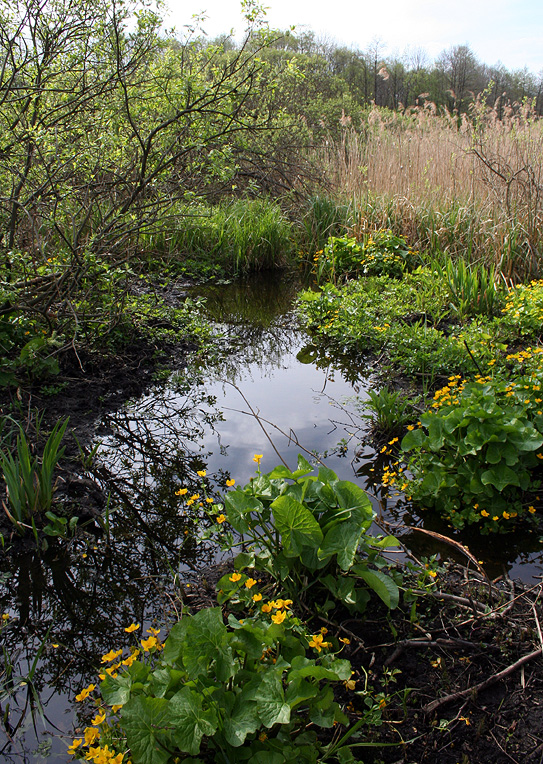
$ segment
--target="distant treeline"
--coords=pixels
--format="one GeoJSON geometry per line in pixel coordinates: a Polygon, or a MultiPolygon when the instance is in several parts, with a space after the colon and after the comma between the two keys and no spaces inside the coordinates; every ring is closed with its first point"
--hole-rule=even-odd
{"type": "MultiPolygon", "coordinates": [[[[543,71],[536,76],[526,68],[510,71],[500,64],[489,66],[480,62],[468,45],[457,45],[443,51],[434,61],[420,48],[400,56],[386,56],[384,44],[376,40],[364,51],[341,46],[318,38],[313,31],[293,32],[287,31],[277,36],[265,52],[264,57],[278,67],[285,66],[297,75],[296,97],[287,110],[306,109],[319,99],[328,105],[325,111],[331,114],[330,107],[340,103],[346,117],[356,118],[357,110],[373,104],[395,110],[432,103],[437,108],[460,114],[468,112],[480,94],[484,94],[486,105],[492,108],[500,119],[515,104],[529,105],[532,113],[541,116],[543,112],[543,71]]],[[[215,40],[225,49],[235,50],[236,44],[229,38],[225,36],[215,40]]]]}

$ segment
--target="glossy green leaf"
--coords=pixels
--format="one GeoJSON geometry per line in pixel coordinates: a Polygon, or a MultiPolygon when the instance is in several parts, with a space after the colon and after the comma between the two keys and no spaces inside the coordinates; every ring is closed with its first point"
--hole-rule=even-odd
{"type": "Polygon", "coordinates": [[[370,588],[377,594],[387,607],[393,609],[397,607],[399,600],[399,590],[397,585],[391,577],[380,571],[371,570],[362,565],[356,565],[352,567],[352,572],[361,577],[370,588]]]}
{"type": "Polygon", "coordinates": [[[173,738],[178,747],[183,751],[190,754],[198,754],[200,749],[201,741],[204,736],[212,736],[217,729],[218,723],[217,713],[214,708],[202,709],[202,695],[184,687],[171,698],[169,704],[173,730],[173,738]]]}
{"type": "Polygon", "coordinates": [[[171,737],[170,739],[171,721],[169,710],[169,701],[163,698],[152,698],[139,695],[131,698],[121,710],[122,727],[127,739],[127,743],[131,751],[132,759],[140,764],[166,764],[170,757],[171,737]]]}
{"type": "Polygon", "coordinates": [[[285,550],[289,550],[297,555],[304,546],[317,546],[321,543],[323,535],[319,525],[310,511],[304,505],[287,495],[283,495],[277,498],[271,505],[277,529],[281,535],[285,550]]]}
{"type": "Polygon", "coordinates": [[[364,526],[357,522],[352,521],[340,522],[329,530],[324,539],[317,553],[321,559],[325,559],[337,553],[337,560],[338,564],[342,570],[348,571],[352,565],[354,561],[361,536],[364,531],[364,526]]]}

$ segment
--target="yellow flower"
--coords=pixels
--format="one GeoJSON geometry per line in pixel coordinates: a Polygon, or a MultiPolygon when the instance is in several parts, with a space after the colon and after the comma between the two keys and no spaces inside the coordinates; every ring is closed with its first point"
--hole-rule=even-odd
{"type": "Polygon", "coordinates": [[[9,620],[10,616],[9,613],[3,613],[2,616],[2,620],[5,621],[9,620]]]}
{"type": "Polygon", "coordinates": [[[260,593],[258,593],[254,595],[253,594],[252,599],[255,603],[256,602],[260,601],[262,598],[262,594],[260,593]]]}
{"type": "Polygon", "coordinates": [[[245,587],[249,589],[253,587],[257,582],[256,580],[252,578],[248,578],[245,582],[245,587]]]}
{"type": "Polygon", "coordinates": [[[91,692],[95,689],[95,685],[94,684],[90,684],[87,688],[83,689],[76,697],[76,701],[80,702],[86,699],[91,692]]]}
{"type": "Polygon", "coordinates": [[[267,613],[271,612],[272,608],[272,607],[271,603],[266,603],[262,605],[262,612],[267,613]]]}
{"type": "Polygon", "coordinates": [[[356,686],[356,680],[351,680],[353,679],[344,681],[344,683],[345,687],[349,690],[354,690],[356,686]]]}
{"type": "Polygon", "coordinates": [[[235,482],[236,482],[235,479],[229,479],[227,480],[226,481],[226,485],[227,487],[231,487],[234,486],[235,482]]]}
{"type": "Polygon", "coordinates": [[[189,500],[192,502],[193,502],[199,499],[200,497],[200,495],[199,494],[195,494],[191,496],[189,500]]]}
{"type": "Polygon", "coordinates": [[[72,755],[73,755],[78,747],[82,744],[83,740],[82,738],[77,738],[79,739],[74,739],[72,743],[69,747],[67,752],[72,755]]]}
{"type": "Polygon", "coordinates": [[[93,726],[97,726],[101,724],[105,719],[106,715],[105,711],[100,711],[94,718],[91,722],[93,726]]]}
{"type": "Polygon", "coordinates": [[[483,509],[482,511],[481,509],[481,515],[486,518],[487,517],[489,517],[489,512],[483,509]]]}
{"type": "Polygon", "coordinates": [[[129,667],[130,667],[140,654],[140,650],[134,650],[134,652],[128,657],[124,660],[122,661],[122,665],[129,667]]]}
{"type": "Polygon", "coordinates": [[[285,611],[281,611],[271,616],[271,620],[276,624],[280,624],[285,620],[286,616],[286,612],[285,611]]]}
{"type": "Polygon", "coordinates": [[[261,459],[263,458],[263,454],[255,454],[253,457],[253,461],[258,465],[260,465],[261,459]]]}
{"type": "Polygon", "coordinates": [[[531,513],[535,513],[536,511],[535,507],[533,506],[529,506],[528,511],[531,513]]]}
{"type": "Polygon", "coordinates": [[[413,425],[408,425],[407,428],[408,431],[411,431],[415,429],[415,426],[413,425]]]}
{"type": "Polygon", "coordinates": [[[139,629],[140,628],[140,624],[138,624],[132,623],[132,624],[124,629],[125,632],[127,633],[131,633],[139,629]]]}
{"type": "Polygon", "coordinates": [[[161,630],[160,629],[156,629],[152,627],[148,627],[150,628],[146,630],[146,632],[155,636],[157,636],[159,635],[161,630]]]}
{"type": "Polygon", "coordinates": [[[291,604],[293,603],[293,601],[289,599],[285,600],[281,599],[277,599],[276,601],[271,601],[270,604],[273,608],[278,609],[289,609],[291,604]]]}
{"type": "Polygon", "coordinates": [[[494,521],[498,521],[499,517],[497,516],[493,516],[492,519],[494,521]]]}
{"type": "Polygon", "coordinates": [[[111,661],[117,658],[122,653],[122,649],[120,649],[116,651],[112,650],[107,653],[108,654],[103,655],[101,661],[102,663],[106,663],[111,661]]]}
{"type": "Polygon", "coordinates": [[[206,503],[212,504],[215,501],[212,498],[208,497],[206,499],[206,503]]]}
{"type": "Polygon", "coordinates": [[[188,493],[188,489],[186,488],[180,488],[179,490],[175,492],[175,495],[180,496],[182,496],[188,493]]]}
{"type": "Polygon", "coordinates": [[[122,707],[122,704],[114,704],[116,705],[112,705],[112,711],[113,713],[117,713],[122,707]]]}
{"type": "Polygon", "coordinates": [[[151,636],[147,639],[141,641],[141,645],[144,650],[148,651],[157,645],[158,640],[155,636],[151,636]]]}
{"type": "Polygon", "coordinates": [[[323,647],[330,647],[331,643],[323,641],[323,634],[319,633],[320,634],[313,635],[309,643],[309,646],[315,648],[319,653],[323,647]]]}
{"type": "Polygon", "coordinates": [[[505,520],[506,520],[510,519],[510,515],[507,511],[503,511],[502,515],[505,520]]]}
{"type": "Polygon", "coordinates": [[[100,736],[99,730],[92,727],[86,727],[84,734],[85,744],[88,748],[90,746],[98,740],[100,736]]]}
{"type": "MultiPolygon", "coordinates": [[[[226,520],[226,516],[222,513],[217,516],[216,521],[217,523],[221,524],[226,520]]],[[[230,580],[232,580],[231,578],[230,580]]]]}
{"type": "Polygon", "coordinates": [[[206,471],[204,470],[199,470],[201,471],[197,471],[197,475],[200,477],[206,477],[206,471]]]}
{"type": "Polygon", "coordinates": [[[239,581],[242,577],[240,573],[236,572],[234,572],[229,578],[230,581],[235,582],[239,581]]]}
{"type": "Polygon", "coordinates": [[[349,645],[350,643],[350,639],[346,638],[341,638],[340,636],[339,641],[346,645],[349,645]]]}

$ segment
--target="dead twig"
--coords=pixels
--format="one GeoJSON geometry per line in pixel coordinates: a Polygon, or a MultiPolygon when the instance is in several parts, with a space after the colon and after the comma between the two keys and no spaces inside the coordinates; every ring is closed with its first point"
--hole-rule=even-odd
{"type": "Polygon", "coordinates": [[[441,707],[455,701],[472,695],[474,696],[487,687],[497,682],[511,674],[526,663],[542,655],[543,649],[540,648],[522,657],[508,667],[497,673],[492,675],[478,684],[461,691],[456,692],[435,700],[423,707],[424,714],[429,714],[441,707]]]}

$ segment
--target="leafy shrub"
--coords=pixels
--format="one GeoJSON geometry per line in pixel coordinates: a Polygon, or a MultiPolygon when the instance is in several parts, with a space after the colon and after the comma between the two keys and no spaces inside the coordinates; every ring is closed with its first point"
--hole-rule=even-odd
{"type": "Polygon", "coordinates": [[[412,453],[408,466],[413,477],[401,486],[416,503],[434,508],[448,520],[453,527],[461,529],[466,525],[478,524],[482,533],[503,532],[511,529],[523,517],[536,511],[525,498],[526,492],[538,490],[540,482],[535,471],[543,459],[543,416],[541,390],[543,386],[543,369],[539,366],[539,374],[533,373],[511,381],[480,377],[474,382],[464,382],[458,377],[452,377],[444,388],[436,392],[432,409],[421,416],[419,429],[411,428],[400,445],[405,453],[412,453]]]}
{"type": "MultiPolygon", "coordinates": [[[[321,466],[317,476],[308,474],[314,470],[304,457],[298,456],[298,469],[292,472],[282,465],[266,474],[260,474],[246,486],[226,493],[224,506],[219,505],[222,530],[227,522],[239,536],[229,535],[226,545],[230,548],[241,542],[245,549],[235,560],[236,571],[251,569],[268,573],[289,596],[301,600],[311,597],[312,607],[328,610],[340,602],[353,612],[364,612],[373,590],[389,608],[397,607],[399,594],[398,587],[393,578],[382,570],[386,564],[379,552],[384,548],[397,545],[397,541],[391,535],[379,540],[368,532],[374,517],[370,501],[364,491],[351,482],[339,480],[333,471],[321,466]]],[[[226,575],[219,582],[219,602],[239,598],[245,587],[242,575],[234,582],[226,575]]]]}
{"type": "MultiPolygon", "coordinates": [[[[91,727],[71,745],[70,752],[97,763],[108,755],[116,762],[128,748],[134,764],[158,764],[248,761],[254,763],[338,761],[333,754],[339,751],[342,761],[353,761],[335,742],[325,745],[319,741],[315,728],[330,728],[336,723],[345,724],[349,721],[334,698],[334,686],[351,678],[351,663],[335,657],[344,645],[325,641],[323,635],[307,635],[302,623],[288,611],[281,620],[260,607],[255,614],[240,621],[231,615],[226,626],[219,608],[205,608],[193,616],[187,615],[174,625],[164,645],[158,640],[159,630],[150,629],[151,636],[141,641],[124,660],[120,659],[122,650],[113,650],[102,658],[109,665],[101,675],[100,692],[103,700],[91,727]]],[[[83,701],[96,689],[93,684],[76,697],[83,701]]],[[[127,629],[139,628],[135,623],[127,629]]]]}
{"type": "Polygon", "coordinates": [[[369,276],[388,276],[394,278],[401,278],[405,270],[410,270],[413,266],[416,253],[412,251],[403,237],[394,235],[390,230],[381,230],[374,232],[363,244],[354,237],[340,237],[330,236],[323,250],[319,251],[315,257],[316,273],[319,281],[327,279],[338,281],[346,277],[369,276]]]}

